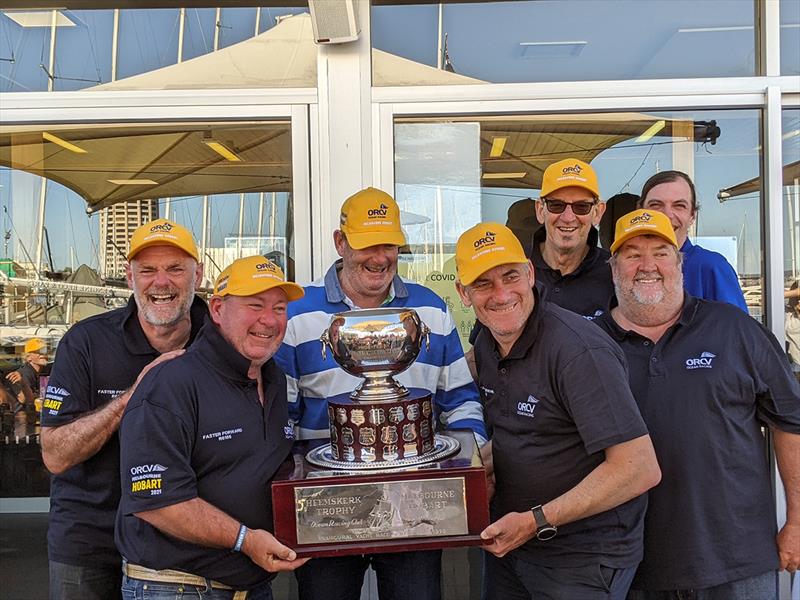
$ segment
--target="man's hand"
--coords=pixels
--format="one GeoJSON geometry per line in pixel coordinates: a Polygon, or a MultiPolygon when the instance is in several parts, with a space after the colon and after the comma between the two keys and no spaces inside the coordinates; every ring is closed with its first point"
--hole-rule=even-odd
{"type": "Polygon", "coordinates": [[[486,472],[487,484],[487,498],[491,500],[495,492],[495,479],[493,463],[492,448],[492,443],[491,440],[480,449],[480,455],[486,472]]]}
{"type": "Polygon", "coordinates": [[[268,572],[292,571],[307,562],[310,558],[297,559],[295,551],[280,543],[275,537],[265,530],[248,530],[241,550],[256,564],[268,572]]]}
{"type": "Polygon", "coordinates": [[[6,378],[10,383],[15,384],[19,383],[22,379],[21,375],[18,371],[14,371],[7,374],[6,378]]]}
{"type": "Polygon", "coordinates": [[[185,351],[181,349],[162,354],[143,368],[133,385],[127,390],[99,409],[85,414],[69,423],[54,427],[41,427],[41,449],[45,465],[51,473],[59,474],[92,457],[103,447],[118,428],[126,406],[136,388],[148,371],[157,365],[179,356],[185,351]]]}
{"type": "Polygon", "coordinates": [[[117,397],[121,404],[122,412],[138,386],[147,373],[156,366],[173,359],[181,355],[185,352],[185,349],[178,349],[172,351],[166,352],[160,355],[155,359],[146,365],[139,374],[133,385],[124,393],[117,397]]]}
{"type": "Polygon", "coordinates": [[[791,573],[795,573],[800,567],[800,525],[794,524],[786,523],[781,529],[776,538],[779,552],[780,570],[785,570],[791,573]]]}
{"type": "Polygon", "coordinates": [[[490,525],[480,534],[483,540],[491,540],[491,544],[481,547],[498,557],[502,557],[531,539],[534,535],[536,530],[535,520],[531,511],[527,511],[523,513],[515,512],[509,513],[490,525]]]}

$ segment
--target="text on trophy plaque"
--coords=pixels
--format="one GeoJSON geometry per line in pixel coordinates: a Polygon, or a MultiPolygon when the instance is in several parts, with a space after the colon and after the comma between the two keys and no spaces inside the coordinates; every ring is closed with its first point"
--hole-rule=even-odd
{"type": "Polygon", "coordinates": [[[463,477],[297,487],[294,491],[296,507],[296,524],[297,542],[301,544],[347,542],[362,540],[382,540],[398,538],[430,537],[464,535],[469,533],[466,511],[465,481],[463,477]]]}

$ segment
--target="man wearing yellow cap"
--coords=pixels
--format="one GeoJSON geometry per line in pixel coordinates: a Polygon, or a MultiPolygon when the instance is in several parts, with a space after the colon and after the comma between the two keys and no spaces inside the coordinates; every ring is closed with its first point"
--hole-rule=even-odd
{"type": "Polygon", "coordinates": [[[541,298],[534,286],[534,269],[512,231],[498,223],[481,223],[461,234],[456,247],[457,289],[462,300],[485,326],[476,339],[475,351],[479,366],[478,379],[491,438],[496,490],[490,509],[493,522],[480,535],[487,540],[484,587],[487,599],[527,598],[624,599],[642,552],[642,524],[647,499],[641,495],[658,482],[660,475],[650,438],[628,387],[625,358],[609,337],[583,318],[541,298]]]}
{"type": "Polygon", "coordinates": [[[550,165],[544,172],[539,200],[536,204],[537,219],[544,225],[534,237],[534,243],[529,255],[536,271],[537,280],[550,302],[586,317],[594,317],[604,312],[613,293],[610,271],[607,262],[610,253],[598,246],[598,225],[607,206],[601,201],[597,175],[589,164],[575,158],[567,158],[550,165]]]}
{"type": "MultiPolygon", "coordinates": [[[[538,287],[548,301],[588,318],[594,318],[605,312],[613,295],[613,287],[608,260],[610,254],[598,245],[598,225],[607,207],[601,200],[597,175],[589,164],[576,158],[567,158],[549,165],[543,174],[539,199],[534,203],[537,220],[544,225],[534,233],[531,246],[523,248],[533,264],[538,287]]],[[[480,327],[479,323],[473,330],[469,340],[473,345],[480,327]]]]}
{"type": "MultiPolygon", "coordinates": [[[[400,210],[394,199],[381,190],[367,188],[348,198],[341,208],[340,227],[332,237],[341,260],[332,265],[324,277],[305,288],[306,297],[288,307],[290,319],[285,340],[276,358],[288,377],[290,416],[296,425],[298,439],[329,438],[327,398],[354,391],[361,380],[344,372],[328,354],[324,359],[319,351],[319,335],[329,325],[331,314],[356,308],[395,307],[413,307],[431,331],[430,347],[423,347],[417,360],[396,379],[407,387],[424,388],[433,394],[438,427],[471,428],[482,442],[486,436],[477,389],[469,373],[453,320],[445,302],[428,288],[397,277],[398,250],[406,242],[400,223],[400,210]]],[[[381,597],[421,600],[438,600],[440,596],[441,551],[420,551],[401,553],[316,559],[297,571],[300,595],[303,600],[359,599],[366,567],[373,566],[377,575],[381,597]]]]}
{"type": "Polygon", "coordinates": [[[120,426],[122,493],[116,531],[118,547],[125,558],[122,598],[132,600],[159,590],[157,598],[173,598],[187,594],[199,598],[210,590],[229,590],[215,597],[271,600],[271,580],[278,571],[291,570],[306,562],[272,536],[271,479],[290,452],[294,434],[288,419],[285,377],[272,359],[284,337],[287,321],[287,304],[304,296],[302,287],[285,280],[282,269],[261,255],[236,260],[218,276],[209,305],[211,315],[186,353],[151,370],[140,383],[127,406],[120,426]]]}
{"type": "Polygon", "coordinates": [[[628,358],[631,388],[651,434],[663,475],[662,483],[650,491],[645,524],[644,557],[635,576],[629,598],[640,600],[662,600],[682,597],[687,589],[699,600],[752,598],[777,599],[777,567],[793,572],[800,566],[800,512],[792,508],[800,505],[800,386],[794,378],[784,352],[771,333],[732,304],[698,299],[685,292],[678,238],[670,218],[657,210],[643,209],[631,212],[617,220],[611,263],[618,305],[595,321],[617,342],[628,358]],[[778,532],[771,486],[771,469],[764,446],[762,427],[769,427],[788,505],[786,524],[778,532]]]}
{"type": "Polygon", "coordinates": [[[24,350],[25,356],[23,365],[18,369],[8,374],[6,377],[12,384],[18,384],[22,381],[30,389],[34,397],[40,397],[40,389],[39,378],[47,364],[47,346],[45,342],[38,338],[32,338],[25,343],[24,350]]]}
{"type": "Polygon", "coordinates": [[[105,600],[119,595],[121,558],[114,543],[114,519],[120,497],[118,425],[127,402],[141,377],[157,363],[177,356],[193,339],[208,312],[205,303],[193,294],[202,279],[202,267],[192,235],[181,226],[163,218],[140,226],[132,235],[128,256],[127,277],[133,296],[126,307],[86,319],[73,326],[62,339],[43,402],[41,441],[44,463],[52,473],[48,550],[50,562],[50,595],[53,600],[90,599],[105,600]]]}
{"type": "Polygon", "coordinates": [[[638,206],[662,212],[667,216],[674,231],[679,248],[683,256],[682,269],[685,289],[688,294],[700,298],[727,302],[737,306],[747,313],[747,306],[736,271],[723,255],[692,243],[689,239],[689,231],[696,221],[699,205],[695,186],[690,176],[682,171],[668,170],[656,173],[647,180],[643,186],[638,206]]]}

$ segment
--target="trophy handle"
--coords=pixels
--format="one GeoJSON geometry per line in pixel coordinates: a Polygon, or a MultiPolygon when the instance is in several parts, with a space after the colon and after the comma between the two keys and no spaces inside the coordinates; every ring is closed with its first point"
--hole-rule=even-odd
{"type": "Polygon", "coordinates": [[[429,351],[430,349],[430,335],[431,331],[429,327],[425,323],[420,321],[420,325],[421,335],[425,340],[426,350],[429,351]]]}
{"type": "Polygon", "coordinates": [[[324,362],[327,358],[326,346],[331,346],[331,350],[333,351],[330,341],[329,336],[329,331],[327,328],[322,334],[320,338],[321,346],[321,351],[322,359],[324,362]]]}

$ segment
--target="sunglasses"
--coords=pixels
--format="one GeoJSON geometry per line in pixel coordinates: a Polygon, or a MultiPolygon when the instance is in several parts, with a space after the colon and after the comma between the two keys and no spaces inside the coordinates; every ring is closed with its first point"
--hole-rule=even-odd
{"type": "Polygon", "coordinates": [[[584,216],[589,214],[594,206],[597,204],[597,201],[578,201],[570,203],[561,200],[553,199],[544,199],[543,201],[548,211],[553,214],[561,214],[565,212],[567,206],[571,207],[573,213],[577,216],[584,216]]]}

